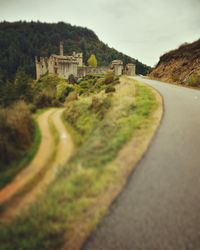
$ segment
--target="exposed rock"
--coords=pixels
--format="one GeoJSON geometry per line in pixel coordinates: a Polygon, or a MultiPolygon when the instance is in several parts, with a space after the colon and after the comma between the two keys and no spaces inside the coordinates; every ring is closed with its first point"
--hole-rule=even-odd
{"type": "Polygon", "coordinates": [[[150,74],[150,77],[158,79],[169,82],[173,82],[181,84],[195,86],[199,86],[200,84],[200,40],[190,44],[184,44],[182,45],[177,49],[169,52],[160,57],[160,60],[156,66],[152,71],[150,74]]]}

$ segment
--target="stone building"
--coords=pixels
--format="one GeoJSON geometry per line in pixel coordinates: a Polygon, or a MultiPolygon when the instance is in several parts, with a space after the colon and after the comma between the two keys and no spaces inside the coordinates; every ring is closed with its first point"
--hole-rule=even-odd
{"type": "Polygon", "coordinates": [[[55,74],[59,76],[61,78],[68,79],[69,75],[73,74],[76,77],[83,77],[88,74],[99,74],[104,73],[111,69],[117,77],[123,74],[125,74],[131,76],[135,75],[135,65],[130,63],[125,66],[124,66],[122,61],[120,60],[116,60],[112,61],[110,67],[97,67],[85,66],[83,63],[83,57],[82,53],[79,53],[73,52],[73,54],[69,56],[70,55],[64,55],[64,51],[63,44],[61,41],[60,46],[60,54],[58,55],[52,55],[48,58],[40,57],[35,56],[36,74],[36,78],[37,80],[42,76],[49,73],[55,74]]]}
{"type": "Polygon", "coordinates": [[[48,73],[56,74],[57,75],[62,78],[68,79],[69,75],[73,74],[76,78],[78,75],[78,67],[82,67],[83,65],[83,58],[82,53],[79,53],[73,52],[72,56],[64,55],[63,43],[60,43],[60,55],[52,55],[48,58],[38,57],[35,58],[36,68],[36,78],[38,79],[42,76],[48,73]]]}

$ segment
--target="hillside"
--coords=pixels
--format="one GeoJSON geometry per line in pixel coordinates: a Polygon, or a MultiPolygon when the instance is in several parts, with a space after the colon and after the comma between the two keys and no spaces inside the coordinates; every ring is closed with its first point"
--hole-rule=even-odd
{"type": "MultiPolygon", "coordinates": [[[[59,41],[64,41],[64,49],[66,54],[70,54],[74,51],[78,52],[82,51],[86,62],[91,53],[95,53],[99,65],[106,66],[114,59],[121,59],[126,63],[135,61],[135,59],[125,55],[110,47],[98,39],[97,35],[89,29],[75,26],[61,22],[52,24],[36,22],[20,22],[9,23],[11,22],[1,22],[0,25],[0,80],[13,80],[15,74],[18,68],[23,68],[27,74],[35,78],[35,68],[34,59],[35,55],[48,56],[53,53],[58,53],[58,47],[59,41]]],[[[136,60],[136,71],[140,74],[145,74],[149,71],[149,67],[136,60]]]]}
{"type": "Polygon", "coordinates": [[[186,85],[193,86],[200,86],[200,40],[199,40],[189,44],[184,44],[182,45],[177,49],[169,52],[160,57],[160,61],[150,74],[150,77],[156,78],[165,81],[174,82],[186,85]]]}

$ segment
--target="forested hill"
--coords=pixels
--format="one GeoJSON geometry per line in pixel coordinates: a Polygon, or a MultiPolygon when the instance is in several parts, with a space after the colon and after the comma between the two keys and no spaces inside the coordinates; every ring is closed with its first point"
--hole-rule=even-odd
{"type": "MultiPolygon", "coordinates": [[[[17,70],[22,68],[26,73],[35,78],[35,68],[34,59],[35,55],[44,56],[48,56],[53,53],[58,53],[59,41],[64,41],[64,49],[66,54],[70,54],[74,51],[83,52],[85,62],[87,60],[91,53],[95,53],[98,61],[98,65],[108,65],[113,59],[120,59],[124,61],[124,63],[135,62],[135,59],[121,53],[107,45],[98,39],[97,35],[92,31],[88,29],[60,22],[56,24],[52,24],[37,22],[16,22],[12,23],[4,21],[0,23],[0,80],[12,80],[14,77],[17,70]]],[[[140,74],[145,74],[149,71],[149,67],[136,60],[136,71],[140,74]]]]}

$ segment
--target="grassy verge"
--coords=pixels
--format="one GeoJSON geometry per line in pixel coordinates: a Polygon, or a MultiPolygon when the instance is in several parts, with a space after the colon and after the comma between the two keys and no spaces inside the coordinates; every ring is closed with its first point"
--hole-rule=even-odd
{"type": "Polygon", "coordinates": [[[22,156],[19,161],[13,162],[11,166],[9,166],[8,170],[1,172],[0,177],[0,188],[2,188],[12,180],[22,169],[30,163],[37,151],[39,147],[41,139],[41,136],[38,124],[37,123],[34,119],[33,121],[35,129],[34,130],[34,140],[31,148],[23,155],[22,156]]]}
{"type": "Polygon", "coordinates": [[[62,249],[64,244],[66,249],[78,249],[84,236],[86,236],[96,225],[104,213],[113,197],[111,190],[115,190],[115,187],[121,185],[118,178],[123,172],[121,168],[119,169],[115,161],[119,153],[127,142],[135,135],[145,127],[149,128],[153,122],[152,115],[158,105],[152,90],[132,80],[124,79],[121,83],[115,86],[116,90],[114,93],[108,94],[101,92],[91,95],[82,97],[75,101],[68,104],[63,118],[73,132],[75,138],[77,135],[77,149],[76,153],[68,164],[62,168],[62,170],[52,185],[48,188],[48,192],[41,196],[39,200],[31,207],[31,209],[18,218],[10,225],[3,223],[0,226],[0,244],[2,248],[7,250],[16,249],[35,249],[39,250],[52,249],[62,249]]]}

